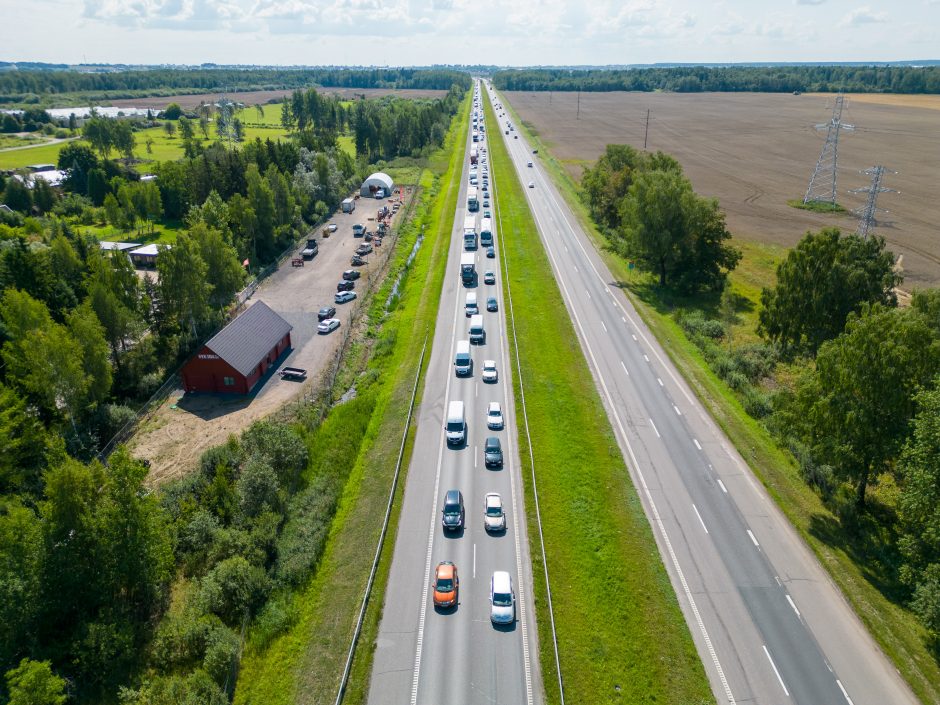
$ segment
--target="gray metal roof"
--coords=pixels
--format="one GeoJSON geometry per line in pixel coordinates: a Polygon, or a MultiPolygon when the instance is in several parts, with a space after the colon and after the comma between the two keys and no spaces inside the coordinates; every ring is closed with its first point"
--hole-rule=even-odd
{"type": "Polygon", "coordinates": [[[292,330],[292,326],[262,301],[257,301],[206,343],[207,347],[243,375],[248,376],[284,336],[292,330]]]}

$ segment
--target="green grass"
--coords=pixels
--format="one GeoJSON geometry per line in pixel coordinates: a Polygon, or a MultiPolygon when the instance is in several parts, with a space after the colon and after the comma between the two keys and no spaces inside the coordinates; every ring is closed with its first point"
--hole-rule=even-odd
{"type": "Polygon", "coordinates": [[[821,213],[845,213],[849,212],[844,207],[837,203],[832,203],[820,201],[815,201],[805,202],[801,199],[792,199],[787,201],[787,205],[796,208],[821,213]]]}
{"type": "MultiPolygon", "coordinates": [[[[440,296],[423,296],[424,292],[439,292],[442,285],[452,219],[459,187],[462,146],[469,113],[469,97],[450,132],[444,147],[421,177],[422,193],[411,228],[412,236],[425,225],[425,240],[404,281],[400,302],[390,317],[378,326],[376,307],[385,303],[391,277],[373,298],[370,314],[379,341],[375,346],[392,345],[391,355],[381,361],[384,383],[376,396],[371,420],[363,437],[343,439],[359,448],[334,519],[325,552],[315,576],[293,598],[299,616],[294,626],[262,649],[249,648],[244,655],[235,700],[235,704],[284,705],[297,701],[322,703],[331,702],[335,696],[380,528],[375,508],[385,506],[425,333],[432,335],[440,296]]],[[[374,643],[381,614],[382,597],[390,564],[398,514],[396,506],[354,665],[346,703],[364,702],[367,693],[374,643]]],[[[396,257],[401,261],[406,257],[414,237],[401,239],[396,257]]],[[[403,464],[407,466],[414,434],[410,435],[403,464]]],[[[400,502],[405,477],[401,477],[396,503],[400,502]]],[[[329,413],[342,418],[344,404],[329,413]]]]}
{"type": "Polygon", "coordinates": [[[0,169],[18,169],[34,164],[57,163],[58,155],[61,150],[69,142],[62,142],[50,145],[43,145],[26,149],[0,152],[0,169]]]}
{"type": "Polygon", "coordinates": [[[5,134],[0,134],[0,149],[20,148],[36,146],[49,141],[55,138],[45,135],[39,131],[26,136],[22,136],[5,134]]]}
{"type": "MultiPolygon", "coordinates": [[[[818,558],[885,653],[923,703],[940,703],[940,667],[932,654],[926,632],[913,614],[904,608],[884,574],[890,568],[881,536],[848,536],[818,496],[803,482],[792,456],[779,448],[765,427],[747,414],[730,388],[712,372],[696,347],[688,340],[671,315],[675,310],[647,285],[648,278],[627,269],[625,260],[604,249],[604,239],[594,226],[578,196],[577,186],[564,168],[539,139],[531,140],[569,206],[592,240],[614,277],[624,284],[637,309],[687,382],[818,558]]],[[[753,292],[772,283],[773,262],[780,260],[786,251],[746,242],[734,242],[744,251],[745,259],[731,276],[732,286],[748,292],[755,313],[759,299],[753,292]]]]}
{"type": "Polygon", "coordinates": [[[179,221],[167,221],[154,223],[152,227],[146,223],[141,223],[138,229],[123,231],[110,225],[103,223],[88,226],[78,224],[73,226],[77,232],[90,234],[99,240],[110,241],[137,242],[143,244],[171,244],[175,242],[178,234],[184,230],[183,223],[179,221]]]}
{"type": "MultiPolygon", "coordinates": [[[[495,205],[498,237],[505,262],[504,282],[511,287],[515,330],[531,436],[539,440],[533,449],[561,661],[568,703],[714,703],[713,695],[637,494],[633,486],[570,319],[557,313],[566,310],[531,214],[501,138],[495,135],[488,143],[497,191],[495,205]],[[578,452],[571,453],[571,428],[577,428],[578,452]],[[597,619],[597,605],[605,605],[603,619],[597,619]],[[558,424],[559,409],[564,409],[565,424],[558,424]]],[[[525,487],[542,668],[548,703],[559,702],[546,599],[541,550],[535,522],[528,444],[522,432],[519,439],[525,487]]],[[[522,419],[519,379],[514,376],[517,417],[522,419]]],[[[497,122],[487,103],[489,125],[497,122]]],[[[511,347],[514,369],[517,356],[511,347]]]]}
{"type": "Polygon", "coordinates": [[[351,135],[340,135],[337,139],[338,147],[354,158],[356,157],[356,149],[354,139],[351,135]]]}

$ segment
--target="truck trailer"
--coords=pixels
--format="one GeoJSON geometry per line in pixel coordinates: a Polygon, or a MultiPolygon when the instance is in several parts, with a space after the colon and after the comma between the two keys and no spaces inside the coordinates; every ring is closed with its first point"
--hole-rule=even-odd
{"type": "Polygon", "coordinates": [[[460,272],[462,281],[466,285],[471,285],[475,279],[476,274],[475,269],[475,255],[471,252],[465,252],[461,254],[460,265],[460,272]]]}
{"type": "Polygon", "coordinates": [[[464,250],[475,250],[477,247],[477,242],[476,221],[475,216],[471,215],[465,216],[463,231],[464,250]]]}

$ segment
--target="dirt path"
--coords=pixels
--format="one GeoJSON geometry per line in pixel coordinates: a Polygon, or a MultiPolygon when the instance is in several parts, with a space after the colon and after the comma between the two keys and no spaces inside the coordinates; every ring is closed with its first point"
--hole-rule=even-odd
{"type": "Polygon", "coordinates": [[[2,148],[0,148],[0,152],[5,152],[18,151],[40,147],[43,147],[53,145],[60,143],[73,141],[81,138],[79,137],[69,137],[67,138],[56,138],[51,140],[34,143],[21,146],[2,148]]]}
{"type": "MultiPolygon", "coordinates": [[[[356,211],[351,214],[335,213],[333,220],[338,226],[337,232],[325,240],[318,234],[319,252],[314,260],[299,268],[292,267],[289,259],[271,276],[267,278],[253,296],[252,301],[263,301],[293,325],[291,351],[259,384],[254,393],[246,397],[230,395],[185,394],[181,388],[174,391],[161,406],[139,429],[128,445],[136,456],[151,461],[149,482],[157,483],[180,476],[193,469],[204,451],[223,442],[229,435],[238,433],[255,421],[271,414],[299,396],[320,378],[339,346],[353,307],[360,304],[358,299],[350,304],[336,305],[338,318],[342,321],[341,328],[326,336],[316,334],[318,308],[331,303],[342,271],[350,268],[350,258],[362,239],[352,237],[352,225],[359,222],[366,223],[382,202],[360,199],[356,211]],[[285,366],[299,367],[308,370],[308,382],[302,383],[281,380],[275,370],[285,366]]],[[[363,276],[356,284],[356,292],[363,291],[369,278],[380,275],[375,269],[385,257],[377,252],[367,257],[369,265],[359,268],[363,276]]],[[[384,249],[393,246],[393,241],[386,239],[384,249]]],[[[414,194],[406,187],[406,201],[414,194]]],[[[403,208],[393,222],[402,217],[403,208]]],[[[374,230],[374,222],[369,222],[370,230],[374,230]]]]}

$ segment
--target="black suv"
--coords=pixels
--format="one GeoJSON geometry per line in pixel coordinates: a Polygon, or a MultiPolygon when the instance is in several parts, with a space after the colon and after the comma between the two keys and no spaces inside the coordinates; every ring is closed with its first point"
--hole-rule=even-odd
{"type": "Polygon", "coordinates": [[[331,306],[323,306],[318,312],[318,320],[321,321],[334,317],[336,313],[335,307],[331,306]]]}
{"type": "Polygon", "coordinates": [[[503,464],[503,457],[501,449],[501,445],[498,437],[490,436],[485,439],[484,452],[484,461],[486,467],[501,467],[503,464]]]}
{"type": "Polygon", "coordinates": [[[355,287],[355,282],[350,280],[345,280],[339,281],[336,287],[337,291],[352,291],[355,287]]]}
{"type": "Polygon", "coordinates": [[[462,493],[458,490],[454,489],[446,492],[442,512],[442,525],[445,531],[456,531],[464,528],[464,520],[465,514],[462,493]]]}

